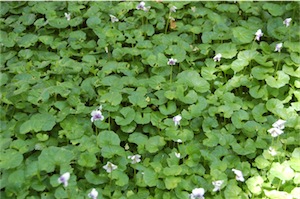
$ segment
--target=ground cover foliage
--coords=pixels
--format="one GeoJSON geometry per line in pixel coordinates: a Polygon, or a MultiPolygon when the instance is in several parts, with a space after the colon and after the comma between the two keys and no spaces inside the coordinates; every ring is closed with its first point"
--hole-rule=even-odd
{"type": "Polygon", "coordinates": [[[98,198],[189,198],[196,187],[205,189],[204,198],[299,198],[300,168],[300,115],[300,87],[299,2],[146,2],[143,8],[139,2],[120,2],[1,2],[0,10],[1,20],[1,72],[0,76],[1,96],[1,137],[0,142],[1,198],[87,198],[98,192],[98,198]],[[278,119],[286,121],[283,134],[273,138],[268,131],[278,119]],[[66,187],[59,183],[58,178],[66,172],[71,173],[66,187]],[[241,170],[245,182],[238,181],[232,169],[241,170]],[[214,190],[213,182],[223,180],[219,190],[214,190]],[[91,118],[92,111],[101,114],[101,118],[91,118]],[[255,34],[260,28],[263,34],[258,41],[255,34]],[[222,55],[220,61],[212,59],[218,54],[222,55]],[[289,25],[282,23],[288,18],[292,19],[289,25]],[[282,43],[282,49],[275,51],[278,43],[282,43]],[[171,58],[175,60],[172,64],[168,63],[171,58]]]}

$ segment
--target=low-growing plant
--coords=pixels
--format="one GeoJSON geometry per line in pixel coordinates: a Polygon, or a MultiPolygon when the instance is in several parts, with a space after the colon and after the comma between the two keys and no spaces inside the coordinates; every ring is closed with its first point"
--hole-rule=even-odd
{"type": "Polygon", "coordinates": [[[0,11],[1,34],[0,38],[1,60],[0,84],[1,88],[1,129],[0,140],[1,198],[94,198],[140,199],[163,198],[231,198],[300,198],[300,115],[300,59],[299,2],[250,2],[246,1],[228,2],[150,1],[56,2],[1,2],[0,11]]]}

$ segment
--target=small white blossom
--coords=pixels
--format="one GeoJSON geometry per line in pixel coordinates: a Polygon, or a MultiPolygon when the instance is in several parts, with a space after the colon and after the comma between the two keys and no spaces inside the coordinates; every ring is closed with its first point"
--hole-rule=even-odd
{"type": "Polygon", "coordinates": [[[192,12],[195,12],[196,11],[196,7],[194,6],[192,7],[191,8],[192,12]]]}
{"type": "Polygon", "coordinates": [[[88,197],[93,199],[97,199],[98,195],[98,193],[96,189],[94,187],[88,195],[88,197]]]}
{"type": "Polygon", "coordinates": [[[128,159],[131,159],[132,162],[130,163],[134,164],[139,163],[141,161],[140,157],[141,159],[141,155],[137,154],[138,155],[128,156],[128,159]]]}
{"type": "Polygon", "coordinates": [[[67,172],[65,173],[58,178],[58,183],[61,183],[59,184],[63,183],[63,186],[66,187],[68,186],[68,181],[70,178],[70,174],[71,173],[67,172]]]}
{"type": "Polygon", "coordinates": [[[205,190],[202,188],[195,188],[194,190],[193,188],[191,195],[190,193],[190,198],[193,199],[205,199],[204,196],[205,190]]]}
{"type": "Polygon", "coordinates": [[[287,28],[289,26],[291,21],[292,21],[292,18],[286,18],[283,22],[283,23],[287,28]]]}
{"type": "Polygon", "coordinates": [[[236,169],[232,169],[232,170],[235,174],[236,176],[236,180],[243,182],[246,180],[244,179],[242,171],[236,169]]]}
{"type": "Polygon", "coordinates": [[[217,54],[213,57],[213,59],[215,62],[219,62],[221,60],[222,56],[223,55],[219,53],[217,54]]]}
{"type": "Polygon", "coordinates": [[[119,167],[110,162],[106,162],[108,163],[104,166],[102,167],[109,173],[110,173],[114,170],[118,168],[119,167]]]}
{"type": "Polygon", "coordinates": [[[100,121],[104,120],[104,116],[103,116],[101,111],[102,109],[102,104],[99,108],[91,112],[91,117],[92,115],[91,120],[91,122],[93,122],[97,120],[102,120],[100,121]]]}
{"type": "Polygon", "coordinates": [[[177,139],[176,142],[181,143],[182,143],[182,140],[181,139],[177,139]]]}
{"type": "Polygon", "coordinates": [[[180,122],[182,118],[181,115],[176,115],[178,116],[174,116],[173,119],[175,126],[180,125],[180,122]]]}
{"type": "Polygon", "coordinates": [[[169,65],[175,65],[177,63],[177,59],[170,58],[167,63],[169,65]]]}
{"type": "Polygon", "coordinates": [[[271,153],[269,154],[273,156],[277,155],[277,154],[276,150],[271,147],[269,147],[268,152],[271,153]]]}
{"type": "Polygon", "coordinates": [[[278,45],[277,43],[274,51],[277,52],[281,52],[281,49],[283,45],[283,43],[278,43],[278,45]]]}
{"type": "Polygon", "coordinates": [[[284,126],[286,122],[287,121],[279,119],[280,120],[278,120],[274,123],[271,125],[275,128],[281,129],[281,130],[285,128],[285,126],[284,126]]]}
{"type": "Polygon", "coordinates": [[[276,128],[272,128],[267,131],[271,134],[272,137],[276,137],[284,133],[281,129],[276,128]]]}
{"type": "Polygon", "coordinates": [[[109,15],[112,23],[118,22],[119,20],[116,16],[109,14],[111,15],[109,15]]]}
{"type": "Polygon", "coordinates": [[[175,151],[175,156],[178,158],[182,157],[181,156],[181,154],[176,152],[175,151]]]}
{"type": "Polygon", "coordinates": [[[71,13],[64,13],[65,16],[68,21],[72,20],[71,19],[71,13]]]}
{"type": "Polygon", "coordinates": [[[256,35],[255,40],[260,41],[260,39],[263,35],[263,33],[261,29],[257,30],[258,31],[254,34],[256,35]]]}
{"type": "Polygon", "coordinates": [[[176,12],[177,7],[176,6],[172,6],[170,9],[170,12],[176,12]]]}
{"type": "Polygon", "coordinates": [[[220,191],[222,185],[224,181],[223,180],[220,180],[216,181],[212,182],[212,183],[214,186],[213,192],[220,191]]]}

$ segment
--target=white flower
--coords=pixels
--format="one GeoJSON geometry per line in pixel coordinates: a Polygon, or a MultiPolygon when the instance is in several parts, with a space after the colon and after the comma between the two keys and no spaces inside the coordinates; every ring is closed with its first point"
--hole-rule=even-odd
{"type": "Polygon", "coordinates": [[[254,38],[258,41],[260,41],[260,37],[264,36],[263,35],[263,31],[262,33],[261,29],[257,30],[258,31],[254,34],[257,36],[254,38]]]}
{"type": "Polygon", "coordinates": [[[177,59],[174,59],[172,58],[168,60],[167,64],[170,65],[175,65],[177,61],[177,59]]]}
{"type": "Polygon", "coordinates": [[[72,20],[71,19],[71,13],[64,13],[65,16],[68,21],[72,20]]]}
{"type": "Polygon", "coordinates": [[[110,173],[114,170],[118,168],[119,167],[110,162],[106,162],[108,163],[104,166],[102,167],[109,173],[110,173]]]}
{"type": "Polygon", "coordinates": [[[182,157],[181,156],[181,154],[176,152],[175,151],[175,156],[178,158],[182,157]]]}
{"type": "Polygon", "coordinates": [[[271,147],[269,147],[268,152],[271,153],[269,154],[273,156],[277,155],[277,154],[276,150],[271,147]]]}
{"type": "Polygon", "coordinates": [[[277,43],[274,51],[276,52],[280,52],[283,45],[283,43],[278,43],[278,45],[277,43]]]}
{"type": "Polygon", "coordinates": [[[284,124],[287,122],[284,120],[278,119],[280,120],[278,120],[274,123],[271,125],[275,128],[281,129],[281,130],[285,128],[284,124]]]}
{"type": "Polygon", "coordinates": [[[194,6],[192,7],[191,8],[192,12],[195,12],[196,11],[196,7],[194,6]]]}
{"type": "Polygon", "coordinates": [[[94,187],[88,195],[88,197],[93,199],[97,199],[98,195],[98,193],[96,189],[94,187]]]}
{"type": "Polygon", "coordinates": [[[176,6],[172,6],[170,9],[170,12],[176,12],[177,7],[176,6]]]}
{"type": "Polygon", "coordinates": [[[134,164],[139,163],[141,161],[140,157],[141,159],[141,155],[137,154],[138,155],[128,156],[129,160],[130,158],[132,162],[130,163],[134,164]]]}
{"type": "Polygon", "coordinates": [[[221,60],[222,54],[218,53],[219,54],[216,54],[213,58],[215,62],[219,62],[221,60]]]}
{"type": "Polygon", "coordinates": [[[175,124],[175,126],[180,125],[180,122],[182,118],[181,115],[176,115],[178,116],[174,116],[173,119],[173,120],[175,124]]]}
{"type": "Polygon", "coordinates": [[[236,176],[236,180],[243,182],[246,180],[244,179],[242,171],[236,169],[232,169],[232,170],[235,174],[236,176]]]}
{"type": "Polygon", "coordinates": [[[205,191],[203,188],[196,188],[192,190],[192,194],[190,194],[190,198],[193,199],[204,199],[204,195],[205,191]]]}
{"type": "Polygon", "coordinates": [[[102,120],[100,121],[104,120],[104,116],[102,114],[101,109],[102,111],[102,106],[101,106],[96,110],[92,111],[91,114],[92,118],[91,116],[91,122],[93,122],[97,120],[102,120]]]}
{"type": "Polygon", "coordinates": [[[223,180],[220,180],[216,181],[212,182],[212,183],[214,186],[213,192],[219,191],[220,190],[222,185],[224,181],[223,180]]]}
{"type": "Polygon", "coordinates": [[[68,186],[68,181],[70,178],[70,174],[71,173],[67,172],[65,173],[58,178],[58,183],[61,183],[59,184],[63,183],[63,186],[66,187],[68,186]]]}
{"type": "Polygon", "coordinates": [[[284,26],[285,24],[287,28],[289,26],[291,21],[292,21],[292,18],[286,18],[283,22],[284,26]]]}
{"type": "Polygon", "coordinates": [[[109,15],[112,23],[120,21],[119,20],[119,19],[113,15],[109,15]]]}
{"type": "Polygon", "coordinates": [[[272,137],[276,137],[284,133],[281,129],[276,128],[272,128],[267,131],[271,134],[272,137]]]}
{"type": "Polygon", "coordinates": [[[181,139],[177,139],[176,142],[181,143],[182,143],[182,140],[181,139]]]}

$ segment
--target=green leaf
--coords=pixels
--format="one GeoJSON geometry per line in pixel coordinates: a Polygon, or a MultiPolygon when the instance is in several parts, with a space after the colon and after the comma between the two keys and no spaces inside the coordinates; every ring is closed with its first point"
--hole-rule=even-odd
{"type": "Polygon", "coordinates": [[[88,18],[86,22],[87,26],[93,29],[93,28],[98,27],[101,23],[101,19],[97,16],[92,16],[88,18]]]}
{"type": "Polygon", "coordinates": [[[80,154],[78,161],[78,163],[80,166],[87,167],[92,167],[96,166],[97,159],[95,155],[93,153],[87,152],[83,152],[85,153],[80,154]]]}
{"type": "Polygon", "coordinates": [[[176,165],[172,165],[172,166],[164,168],[163,170],[163,174],[167,176],[173,176],[180,175],[181,171],[182,173],[182,168],[180,166],[176,165]]]}
{"type": "Polygon", "coordinates": [[[249,65],[249,62],[247,60],[243,59],[236,59],[238,60],[234,60],[231,64],[231,67],[234,72],[238,72],[244,69],[244,67],[249,65]]]}
{"type": "Polygon", "coordinates": [[[122,116],[116,116],[115,120],[118,125],[124,126],[129,124],[133,121],[135,117],[135,113],[134,109],[133,109],[129,107],[125,107],[121,109],[120,112],[122,116]]]}
{"type": "Polygon", "coordinates": [[[120,186],[121,187],[122,187],[128,184],[129,180],[129,177],[124,172],[119,170],[114,170],[116,171],[112,172],[112,179],[113,179],[117,180],[115,181],[116,185],[120,186]]]}
{"type": "Polygon", "coordinates": [[[274,69],[272,68],[267,68],[259,66],[255,67],[254,66],[251,70],[251,75],[252,73],[253,77],[259,80],[263,80],[270,76],[271,75],[269,74],[274,72],[274,69]]]}
{"type": "Polygon", "coordinates": [[[176,112],[177,109],[176,104],[174,101],[168,101],[167,104],[160,105],[159,108],[160,112],[165,115],[170,115],[176,112]]]}
{"type": "Polygon", "coordinates": [[[147,151],[151,152],[149,153],[154,153],[160,150],[166,143],[163,137],[159,136],[152,136],[154,137],[150,137],[145,147],[147,151]]]}
{"type": "Polygon", "coordinates": [[[255,36],[253,32],[250,30],[246,28],[242,27],[235,27],[233,28],[232,29],[233,35],[233,39],[238,41],[240,43],[244,44],[249,43],[254,40],[254,36],[255,36]]]}
{"type": "Polygon", "coordinates": [[[177,75],[177,79],[176,84],[181,85],[179,84],[186,85],[193,88],[198,92],[203,93],[207,92],[210,88],[210,86],[209,84],[204,78],[200,77],[199,73],[193,70],[185,70],[177,75]]]}
{"type": "Polygon", "coordinates": [[[175,189],[181,181],[181,178],[180,177],[176,177],[170,176],[171,177],[166,177],[164,180],[165,185],[168,190],[175,189]]]}
{"type": "Polygon", "coordinates": [[[18,40],[17,42],[20,47],[28,48],[29,47],[35,45],[35,44],[38,40],[38,36],[33,34],[27,34],[25,35],[18,40]]]}
{"type": "Polygon", "coordinates": [[[138,87],[135,91],[130,94],[130,96],[128,96],[129,101],[134,105],[137,105],[142,108],[145,108],[148,104],[146,100],[146,97],[145,96],[147,92],[147,89],[143,87],[138,87]]]}
{"type": "Polygon", "coordinates": [[[248,179],[247,178],[246,184],[249,189],[254,195],[258,195],[261,194],[262,190],[262,186],[264,181],[262,177],[260,176],[256,176],[252,177],[248,179]]]}
{"type": "Polygon", "coordinates": [[[261,103],[257,105],[252,109],[252,114],[254,118],[257,122],[266,122],[267,120],[267,118],[262,115],[267,112],[267,110],[265,106],[265,104],[261,103]]]}
{"type": "Polygon", "coordinates": [[[76,157],[75,156],[73,152],[64,148],[54,147],[55,146],[51,146],[48,148],[43,149],[41,154],[39,155],[38,160],[38,164],[39,168],[41,171],[45,171],[49,173],[54,171],[56,167],[57,166],[64,167],[70,165],[72,160],[76,157]]]}
{"type": "Polygon", "coordinates": [[[5,150],[1,150],[0,161],[0,168],[3,169],[10,169],[18,167],[22,162],[23,160],[23,155],[19,152],[13,149],[7,149],[5,150]]]}
{"type": "Polygon", "coordinates": [[[263,4],[262,8],[266,10],[268,10],[269,13],[273,16],[282,16],[285,12],[286,11],[284,6],[280,6],[279,4],[271,3],[268,2],[268,3],[263,4]]]}
{"type": "Polygon", "coordinates": [[[31,118],[23,123],[20,127],[20,132],[21,134],[25,134],[31,131],[39,132],[40,131],[48,131],[52,130],[52,129],[56,123],[55,121],[55,117],[53,115],[46,113],[40,114],[42,113],[37,113],[39,114],[34,114],[31,118]]]}
{"type": "Polygon", "coordinates": [[[232,116],[231,120],[233,124],[236,128],[242,128],[243,124],[243,122],[241,121],[245,120],[249,120],[249,116],[248,112],[247,112],[243,110],[237,110],[239,111],[235,111],[232,116]]]}
{"type": "Polygon", "coordinates": [[[215,51],[217,53],[215,54],[220,53],[223,55],[221,56],[227,59],[230,59],[236,56],[237,52],[237,49],[235,44],[233,43],[226,43],[222,44],[218,45],[218,46],[215,51]]]}
{"type": "Polygon", "coordinates": [[[100,147],[109,146],[119,146],[120,144],[120,140],[119,135],[112,131],[101,131],[97,137],[97,142],[100,147]]]}
{"type": "Polygon", "coordinates": [[[144,170],[143,179],[147,186],[148,185],[150,187],[152,187],[157,186],[158,182],[159,182],[157,174],[154,170],[150,169],[149,170],[148,168],[144,170]]]}
{"type": "Polygon", "coordinates": [[[108,180],[106,175],[104,176],[98,174],[94,174],[92,171],[88,170],[86,171],[84,176],[87,181],[92,184],[96,185],[103,184],[108,182],[108,180]]]}
{"type": "Polygon", "coordinates": [[[282,71],[278,71],[276,72],[276,76],[275,78],[271,76],[267,77],[265,80],[267,84],[271,87],[276,88],[280,88],[284,86],[289,83],[290,78],[289,75],[286,74],[282,71]]]}
{"type": "Polygon", "coordinates": [[[279,178],[281,180],[286,181],[290,180],[294,177],[295,173],[294,173],[293,169],[290,168],[287,161],[286,161],[281,164],[277,162],[273,163],[269,173],[275,177],[279,178]]]}
{"type": "Polygon", "coordinates": [[[113,106],[116,106],[120,104],[122,100],[122,96],[119,91],[111,91],[107,93],[103,95],[102,94],[101,101],[101,102],[106,103],[104,102],[109,103],[113,106]]]}
{"type": "Polygon", "coordinates": [[[145,145],[147,143],[148,139],[149,138],[145,135],[141,133],[135,132],[131,134],[130,133],[128,140],[129,142],[134,143],[140,146],[143,145],[145,145]]]}

